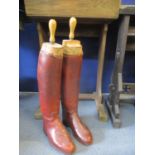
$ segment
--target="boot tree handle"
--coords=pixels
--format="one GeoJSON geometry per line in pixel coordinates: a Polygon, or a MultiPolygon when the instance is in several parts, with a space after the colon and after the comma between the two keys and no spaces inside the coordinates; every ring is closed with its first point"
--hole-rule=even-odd
{"type": "Polygon", "coordinates": [[[74,33],[77,22],[77,19],[75,17],[71,17],[69,21],[69,25],[70,29],[69,38],[70,40],[74,39],[74,33]]]}
{"type": "Polygon", "coordinates": [[[52,19],[49,21],[49,26],[50,36],[49,40],[53,45],[55,42],[55,35],[57,24],[56,20],[52,19]]]}

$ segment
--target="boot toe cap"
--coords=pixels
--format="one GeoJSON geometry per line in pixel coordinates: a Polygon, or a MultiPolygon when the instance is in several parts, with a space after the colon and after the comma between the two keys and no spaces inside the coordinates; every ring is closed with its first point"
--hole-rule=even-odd
{"type": "Polygon", "coordinates": [[[63,151],[69,154],[72,154],[75,150],[75,145],[71,143],[67,145],[65,145],[62,149],[63,151]]]}
{"type": "Polygon", "coordinates": [[[90,133],[89,135],[84,137],[82,141],[83,141],[84,144],[88,145],[92,144],[93,140],[92,135],[90,133]]]}

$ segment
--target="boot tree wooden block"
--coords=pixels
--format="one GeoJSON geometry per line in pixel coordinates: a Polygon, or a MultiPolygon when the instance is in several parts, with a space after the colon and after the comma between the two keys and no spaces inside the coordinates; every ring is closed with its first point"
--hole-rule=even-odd
{"type": "Polygon", "coordinates": [[[77,21],[75,17],[71,17],[73,18],[70,18],[69,25],[70,31],[69,36],[69,40],[66,39],[65,41],[64,39],[62,44],[64,48],[64,55],[75,55],[75,56],[79,55],[83,55],[82,46],[80,40],[74,40],[74,35],[75,37],[74,32],[76,27],[77,21]]]}
{"type": "Polygon", "coordinates": [[[55,43],[55,33],[57,25],[56,21],[53,19],[52,18],[49,22],[49,27],[50,35],[49,42],[43,42],[42,44],[41,51],[43,51],[47,53],[48,54],[50,54],[57,57],[63,57],[63,46],[61,44],[55,43]]]}

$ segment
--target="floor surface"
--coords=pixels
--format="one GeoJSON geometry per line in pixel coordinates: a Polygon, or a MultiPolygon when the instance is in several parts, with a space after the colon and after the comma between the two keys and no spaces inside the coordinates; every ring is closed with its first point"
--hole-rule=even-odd
{"type": "MultiPolygon", "coordinates": [[[[135,109],[133,105],[128,104],[124,104],[121,106],[122,128],[118,129],[113,128],[110,119],[105,123],[99,121],[97,117],[96,107],[94,101],[80,101],[79,106],[79,114],[83,122],[85,122],[93,134],[94,142],[91,146],[85,146],[81,144],[73,137],[70,129],[68,127],[67,129],[70,134],[71,135],[76,146],[76,150],[75,155],[134,155],[135,153],[135,109]]],[[[42,120],[34,120],[34,113],[37,108],[39,103],[37,94],[30,94],[28,95],[20,95],[19,115],[20,121],[19,129],[20,145],[19,149],[20,155],[62,155],[62,153],[57,151],[49,145],[47,138],[44,134],[42,128],[42,120]]]]}

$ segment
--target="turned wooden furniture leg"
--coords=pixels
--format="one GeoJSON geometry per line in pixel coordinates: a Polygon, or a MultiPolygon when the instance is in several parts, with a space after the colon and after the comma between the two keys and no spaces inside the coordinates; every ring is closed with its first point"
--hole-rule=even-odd
{"type": "Polygon", "coordinates": [[[96,88],[96,105],[98,113],[99,119],[99,120],[104,121],[108,120],[107,119],[107,113],[105,111],[104,104],[105,106],[104,101],[104,99],[102,95],[102,83],[103,67],[104,63],[105,49],[107,34],[108,28],[108,24],[106,24],[102,27],[101,38],[99,50],[98,61],[97,81],[96,88]]]}

